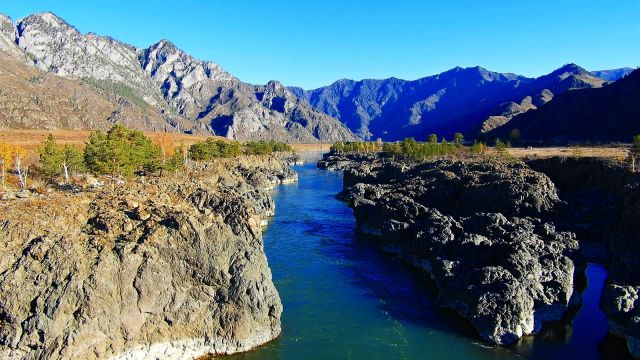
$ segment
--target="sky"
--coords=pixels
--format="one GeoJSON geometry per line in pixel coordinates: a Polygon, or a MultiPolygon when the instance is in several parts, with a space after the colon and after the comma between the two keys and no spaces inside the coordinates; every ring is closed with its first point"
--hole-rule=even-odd
{"type": "Polygon", "coordinates": [[[107,35],[139,47],[146,47],[162,39],[169,39],[180,48],[200,59],[213,61],[245,82],[261,85],[275,78],[285,84],[309,89],[327,85],[341,78],[357,79],[394,77],[411,80],[438,73],[457,66],[482,66],[492,71],[509,72],[532,77],[548,73],[566,63],[575,63],[590,70],[640,66],[640,0],[444,0],[438,1],[420,0],[274,0],[268,1],[246,0],[182,0],[178,1],[70,0],[0,0],[0,11],[16,20],[37,12],[52,11],[81,31],[107,35]]]}

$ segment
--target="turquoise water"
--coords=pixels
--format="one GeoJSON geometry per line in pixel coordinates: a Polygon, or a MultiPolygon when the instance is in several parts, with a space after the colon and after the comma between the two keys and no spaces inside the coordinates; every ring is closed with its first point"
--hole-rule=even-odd
{"type": "Polygon", "coordinates": [[[453,314],[435,308],[432,304],[434,293],[427,276],[381,253],[357,236],[351,209],[333,197],[342,187],[341,173],[317,170],[313,161],[293,168],[299,173],[299,183],[280,186],[275,190],[276,214],[265,233],[265,249],[275,282],[283,303],[282,334],[279,338],[249,353],[232,356],[232,360],[249,359],[526,359],[550,359],[559,358],[594,359],[609,358],[611,351],[624,345],[616,342],[601,344],[607,333],[606,320],[598,306],[598,298],[607,274],[601,266],[589,265],[587,273],[588,280],[584,304],[573,320],[574,328],[569,324],[561,325],[534,338],[529,338],[510,348],[490,347],[478,339],[466,322],[453,314]]]}

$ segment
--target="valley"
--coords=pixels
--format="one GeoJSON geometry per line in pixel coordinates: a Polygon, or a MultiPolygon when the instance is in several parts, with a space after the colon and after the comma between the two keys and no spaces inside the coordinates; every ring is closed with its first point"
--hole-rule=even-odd
{"type": "Polygon", "coordinates": [[[138,360],[273,359],[479,359],[484,360],[639,359],[640,353],[640,79],[636,2],[624,0],[612,7],[590,0],[578,2],[363,2],[189,2],[113,2],[7,2],[0,11],[0,358],[9,360],[134,359],[138,360]]]}

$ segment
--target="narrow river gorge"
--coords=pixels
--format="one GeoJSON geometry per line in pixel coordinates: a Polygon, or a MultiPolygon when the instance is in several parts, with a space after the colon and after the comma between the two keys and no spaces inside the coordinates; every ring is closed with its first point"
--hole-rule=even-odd
{"type": "Polygon", "coordinates": [[[583,305],[565,321],[550,326],[534,337],[526,337],[514,345],[506,347],[492,347],[481,341],[464,319],[433,306],[434,290],[427,275],[382,253],[357,233],[352,210],[334,197],[342,188],[342,173],[317,169],[313,156],[308,154],[305,164],[293,167],[299,175],[299,183],[278,186],[274,191],[276,212],[264,235],[265,250],[284,309],[282,317],[282,333],[279,338],[251,352],[235,355],[230,359],[411,359],[426,358],[449,359],[538,359],[567,358],[592,359],[611,358],[622,359],[627,356],[624,341],[607,336],[607,321],[599,305],[601,291],[606,278],[606,271],[601,265],[591,264],[587,267],[583,293],[583,305]]]}

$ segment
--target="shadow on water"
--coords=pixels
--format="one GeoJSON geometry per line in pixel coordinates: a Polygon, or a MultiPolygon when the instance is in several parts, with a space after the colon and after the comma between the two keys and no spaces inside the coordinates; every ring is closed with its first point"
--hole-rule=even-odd
{"type": "Polygon", "coordinates": [[[583,294],[584,305],[566,322],[555,324],[536,337],[528,337],[512,347],[490,347],[480,341],[468,322],[455,314],[434,308],[435,290],[427,274],[380,252],[369,239],[357,235],[351,209],[333,197],[342,188],[341,173],[317,170],[312,162],[294,169],[299,173],[299,183],[279,187],[274,193],[276,214],[265,233],[265,250],[284,308],[282,319],[283,332],[279,338],[251,352],[232,356],[233,359],[536,359],[554,359],[574,357],[581,359],[624,358],[624,343],[608,337],[606,319],[599,307],[599,298],[606,276],[606,272],[601,266],[590,264],[586,270],[588,282],[583,294]]]}

